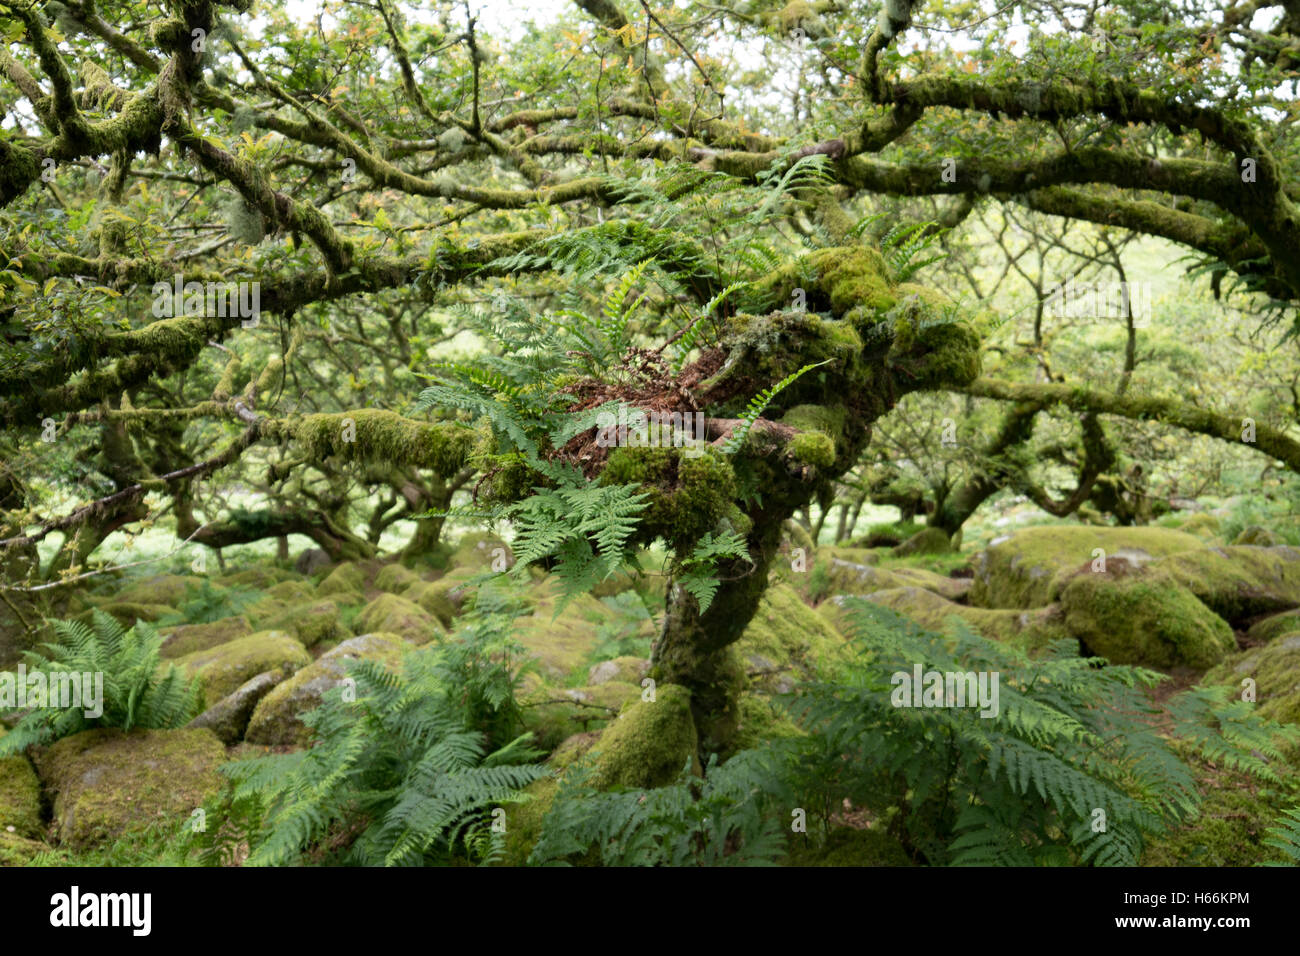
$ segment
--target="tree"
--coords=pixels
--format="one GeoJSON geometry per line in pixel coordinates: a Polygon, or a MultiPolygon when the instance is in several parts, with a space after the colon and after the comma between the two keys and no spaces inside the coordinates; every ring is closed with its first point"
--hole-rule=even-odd
{"type": "MultiPolygon", "coordinates": [[[[273,8],[253,30],[246,1],[147,4],[0,0],[0,86],[12,107],[0,135],[0,419],[14,437],[0,487],[0,539],[11,599],[91,572],[95,550],[112,531],[169,514],[182,541],[212,546],[305,533],[337,558],[374,555],[383,530],[473,489],[478,506],[515,519],[536,559],[569,564],[575,588],[651,539],[667,543],[675,583],[654,657],[660,678],[688,686],[709,747],[726,746],[734,665],[727,652],[757,608],[787,520],[813,502],[827,503],[870,445],[873,423],[910,393],[937,389],[1010,404],[985,451],[990,459],[1024,444],[1036,416],[1058,406],[1083,417],[1075,490],[1058,499],[1018,469],[995,469],[948,490],[929,520],[951,532],[995,489],[1013,484],[1065,514],[1093,495],[1115,458],[1101,418],[1158,419],[1180,429],[1238,442],[1243,415],[1164,394],[979,377],[980,313],[938,290],[922,255],[935,227],[953,229],[990,204],[1160,237],[1185,246],[1219,289],[1227,276],[1275,323],[1293,314],[1300,283],[1293,137],[1296,11],[1284,2],[1266,29],[1250,26],[1260,5],[1193,2],[1158,12],[1143,4],[925,9],[910,1],[654,5],[582,0],[564,23],[502,47],[465,10],[445,3],[425,17],[388,0],[330,6],[320,25],[300,26],[273,8]],[[710,448],[599,448],[597,415],[620,403],[648,412],[702,413],[710,448]],[[880,232],[905,201],[934,200],[933,216],[880,232]],[[82,502],[61,509],[42,499],[57,472],[82,502]],[[605,506],[635,519],[620,538],[594,529],[605,506]],[[469,330],[487,344],[466,366],[447,348],[469,330]],[[223,492],[238,476],[261,500],[252,511],[223,492]],[[409,402],[432,369],[446,401],[409,402]],[[794,81],[790,108],[774,112],[772,91],[794,81]],[[1020,52],[1007,41],[1018,15],[1030,27],[1020,52]],[[63,542],[43,564],[36,547],[56,532],[63,542]],[[543,518],[560,528],[547,546],[543,518]]],[[[1295,470],[1300,462],[1293,418],[1254,425],[1253,448],[1295,470]]],[[[433,522],[407,546],[412,557],[437,541],[433,522]]]]}

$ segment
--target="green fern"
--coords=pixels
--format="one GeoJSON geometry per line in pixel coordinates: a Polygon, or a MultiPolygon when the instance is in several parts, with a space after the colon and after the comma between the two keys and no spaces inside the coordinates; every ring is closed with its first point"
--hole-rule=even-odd
{"type": "Polygon", "coordinates": [[[1262,843],[1282,851],[1289,863],[1277,863],[1268,865],[1281,865],[1300,866],[1300,806],[1286,810],[1269,831],[1262,843]]]}
{"type": "Polygon", "coordinates": [[[743,446],[744,442],[755,422],[759,419],[775,397],[809,371],[827,364],[830,360],[804,366],[754,397],[740,416],[740,423],[733,429],[732,433],[723,447],[723,453],[734,454],[743,446]]]}
{"type": "Polygon", "coordinates": [[[514,619],[526,610],[513,595],[484,584],[454,638],[433,647],[408,650],[396,671],[370,659],[349,664],[348,674],[355,682],[355,701],[345,701],[341,687],[326,691],[322,705],[302,718],[315,734],[315,746],[302,752],[266,756],[224,765],[233,786],[210,810],[216,824],[192,838],[205,863],[228,861],[241,841],[249,846],[248,866],[296,863],[311,855],[353,865],[426,865],[466,855],[479,862],[501,851],[489,834],[494,810],[521,799],[523,788],[548,774],[535,760],[530,734],[519,734],[520,716],[515,697],[524,672],[521,647],[511,636],[514,619]]]}
{"type": "Polygon", "coordinates": [[[164,729],[182,726],[200,711],[201,693],[197,679],[188,678],[172,664],[163,668],[160,653],[162,638],[150,624],[140,621],[128,629],[98,608],[92,614],[93,628],[79,622],[51,621],[57,640],[25,655],[28,674],[42,673],[48,682],[53,673],[102,676],[102,715],[87,717],[88,702],[76,707],[37,707],[21,719],[9,734],[0,739],[0,756],[21,752],[32,745],[44,745],[82,731],[99,727],[164,729]]]}

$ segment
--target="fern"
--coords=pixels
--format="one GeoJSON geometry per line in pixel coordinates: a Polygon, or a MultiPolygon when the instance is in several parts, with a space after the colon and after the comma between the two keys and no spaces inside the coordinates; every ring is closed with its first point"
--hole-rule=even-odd
{"type": "Polygon", "coordinates": [[[248,865],[294,864],[312,854],[355,865],[418,865],[445,862],[460,854],[481,861],[501,851],[489,834],[494,809],[522,799],[521,790],[548,772],[535,761],[530,734],[519,734],[519,710],[515,698],[524,672],[521,647],[510,637],[513,621],[524,609],[513,596],[485,584],[454,638],[438,646],[408,650],[398,670],[369,659],[351,663],[347,673],[355,682],[355,701],[344,701],[340,687],[327,691],[321,706],[301,718],[314,732],[316,744],[308,751],[255,758],[222,766],[234,785],[211,810],[217,824],[192,839],[207,863],[229,860],[240,840],[249,844],[248,865]]]}
{"type": "Polygon", "coordinates": [[[760,418],[775,397],[806,373],[811,370],[826,364],[831,360],[804,366],[754,397],[740,417],[740,423],[735,427],[723,448],[724,453],[733,454],[739,450],[756,421],[760,418]]]}
{"type": "Polygon", "coordinates": [[[93,628],[79,622],[52,621],[56,641],[43,645],[43,650],[25,654],[28,674],[43,674],[47,685],[57,674],[102,678],[102,713],[97,717],[85,716],[90,704],[84,700],[79,707],[37,707],[23,717],[9,734],[0,739],[0,756],[21,752],[31,745],[44,745],[79,732],[99,727],[165,729],[183,726],[197,713],[202,702],[198,680],[187,678],[172,664],[163,669],[160,654],[162,638],[150,624],[140,621],[128,629],[98,608],[92,614],[93,628]]]}
{"type": "Polygon", "coordinates": [[[1288,810],[1278,819],[1274,827],[1270,828],[1263,843],[1282,851],[1289,863],[1279,863],[1267,865],[1283,865],[1300,866],[1300,806],[1288,810]]]}

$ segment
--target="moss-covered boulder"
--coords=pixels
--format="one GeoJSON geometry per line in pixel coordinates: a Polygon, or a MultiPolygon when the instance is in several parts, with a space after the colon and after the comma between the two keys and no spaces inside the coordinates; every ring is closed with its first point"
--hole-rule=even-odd
{"type": "Polygon", "coordinates": [[[163,658],[173,659],[197,652],[202,651],[254,633],[247,616],[239,615],[207,623],[182,625],[166,632],[160,653],[163,658]]]}
{"type": "Polygon", "coordinates": [[[74,850],[113,842],[124,834],[159,824],[174,824],[178,831],[194,810],[222,789],[223,780],[217,769],[226,759],[225,747],[209,729],[137,730],[95,729],[59,740],[38,758],[37,767],[41,779],[53,799],[53,813],[60,841],[74,850]]]}
{"type": "Polygon", "coordinates": [[[863,595],[892,588],[917,587],[932,591],[948,600],[960,600],[970,591],[971,579],[946,577],[923,568],[901,567],[887,569],[873,565],[851,562],[833,555],[828,569],[826,590],[831,594],[863,595]]]}
{"type": "Polygon", "coordinates": [[[461,612],[470,593],[469,581],[479,573],[469,568],[454,569],[434,582],[418,581],[410,585],[402,596],[414,602],[437,619],[446,628],[451,629],[455,619],[461,612]]]}
{"type": "Polygon", "coordinates": [[[1247,632],[1247,642],[1252,645],[1268,643],[1279,638],[1295,634],[1300,634],[1300,610],[1292,610],[1262,618],[1251,625],[1247,632]]]}
{"type": "MultiPolygon", "coordinates": [[[[162,604],[127,602],[115,601],[99,605],[98,609],[112,617],[125,627],[131,627],[138,621],[155,622],[173,613],[173,608],[162,604]]],[[[75,616],[74,620],[93,626],[94,608],[90,608],[75,616]]]]}
{"type": "Polygon", "coordinates": [[[422,580],[417,574],[399,563],[390,563],[381,568],[374,578],[374,586],[380,590],[388,593],[401,594],[410,586],[422,580]]]}
{"type": "Polygon", "coordinates": [[[0,868],[25,866],[31,863],[38,855],[51,852],[52,848],[38,840],[25,838],[15,834],[0,829],[0,868]]]}
{"type": "Polygon", "coordinates": [[[893,548],[891,553],[896,557],[906,557],[918,555],[944,554],[954,550],[948,534],[938,527],[928,527],[918,532],[893,548]]]}
{"type": "Polygon", "coordinates": [[[734,736],[728,743],[728,753],[759,747],[770,741],[801,736],[805,733],[793,722],[785,711],[768,696],[747,691],[739,697],[737,704],[738,714],[734,736]]]}
{"type": "MultiPolygon", "coordinates": [[[[37,838],[44,829],[42,821],[40,784],[34,769],[27,757],[22,754],[16,754],[0,758],[0,833],[14,834],[21,838],[37,838]]],[[[7,732],[0,726],[0,739],[7,732]]]]}
{"type": "Polygon", "coordinates": [[[846,642],[842,634],[824,617],[802,602],[796,592],[786,585],[775,584],[768,587],[753,618],[741,638],[734,646],[741,664],[756,688],[778,693],[789,691],[795,682],[815,676],[819,666],[846,652],[846,642]]]}
{"type": "Polygon", "coordinates": [[[191,728],[206,728],[212,730],[225,745],[233,745],[242,740],[252,714],[257,705],[284,678],[280,672],[268,671],[257,675],[206,710],[187,725],[191,728]]]}
{"type": "Polygon", "coordinates": [[[598,685],[612,681],[619,681],[639,686],[641,680],[648,674],[650,667],[650,660],[633,656],[622,656],[592,665],[589,669],[587,679],[589,684],[598,685]]]}
{"type": "Polygon", "coordinates": [[[437,619],[412,601],[398,595],[383,594],[364,607],[353,623],[353,629],[359,633],[383,632],[399,634],[407,640],[418,645],[445,634],[444,629],[437,619]]]}
{"type": "Polygon", "coordinates": [[[175,659],[174,663],[199,679],[203,690],[205,707],[210,707],[259,674],[270,671],[285,678],[311,662],[311,656],[297,639],[282,631],[264,631],[175,659]]]}
{"type": "Polygon", "coordinates": [[[1044,606],[1057,599],[1061,575],[1095,561],[1100,548],[1107,559],[1120,557],[1135,565],[1178,553],[1207,550],[1200,538],[1175,530],[1151,527],[1107,527],[1076,525],[1047,525],[1023,529],[1004,539],[997,539],[974,559],[974,579],[968,598],[973,606],[994,609],[1025,609],[1044,606]]]}
{"type": "Polygon", "coordinates": [[[548,682],[563,683],[572,676],[583,674],[600,639],[600,625],[608,620],[609,609],[589,594],[579,595],[555,614],[560,601],[560,587],[556,582],[546,579],[529,588],[528,598],[534,609],[532,614],[516,621],[514,638],[522,644],[530,657],[536,660],[539,674],[548,682]]]}
{"type": "Polygon", "coordinates": [[[559,790],[559,782],[556,778],[548,777],[536,781],[524,788],[523,792],[527,797],[525,801],[508,803],[505,807],[506,823],[503,854],[497,864],[501,866],[525,866],[541,835],[544,817],[550,809],[559,790]]]}
{"type": "Polygon", "coordinates": [[[371,580],[362,566],[354,562],[344,562],[335,567],[320,583],[316,589],[316,593],[321,596],[351,592],[364,592],[371,580]]]}
{"type": "Polygon", "coordinates": [[[1120,559],[1110,559],[1105,572],[1086,570],[1075,572],[1062,586],[1060,600],[1068,632],[1079,641],[1084,652],[1106,658],[1113,663],[1165,669],[1180,667],[1205,670],[1217,664],[1237,648],[1232,628],[1170,575],[1151,566],[1135,567],[1120,559]]]}
{"type": "Polygon", "coordinates": [[[1300,607],[1300,550],[1289,546],[1265,547],[1235,545],[1176,554],[1162,559],[1158,564],[1228,622],[1233,622],[1300,607]]]}
{"type": "Polygon", "coordinates": [[[613,680],[574,688],[561,688],[542,683],[535,684],[520,697],[524,715],[524,728],[533,733],[537,745],[544,750],[555,747],[567,738],[604,727],[619,714],[624,707],[638,699],[642,693],[641,686],[626,681],[613,680]]]}
{"type": "Polygon", "coordinates": [[[1218,518],[1208,513],[1201,512],[1193,514],[1178,522],[1167,525],[1183,532],[1195,535],[1202,540],[1214,544],[1221,544],[1221,524],[1218,518]]]}
{"type": "Polygon", "coordinates": [[[226,587],[264,591],[284,581],[296,580],[298,576],[292,571],[271,565],[260,565],[221,576],[216,583],[226,587]]]}
{"type": "Polygon", "coordinates": [[[1286,543],[1282,537],[1274,532],[1260,525],[1250,525],[1243,529],[1232,541],[1232,545],[1246,545],[1266,547],[1275,547],[1286,543]]]}
{"type": "Polygon", "coordinates": [[[679,685],[665,684],[657,687],[653,701],[639,699],[624,710],[604,732],[592,750],[595,760],[590,782],[600,790],[618,787],[643,789],[666,785],[677,779],[690,760],[696,770],[698,738],[691,711],[689,691],[679,685]]]}
{"type": "Polygon", "coordinates": [[[173,574],[163,574],[135,582],[119,592],[115,600],[121,602],[165,605],[175,608],[185,601],[193,592],[199,590],[206,579],[192,576],[173,574]]]}
{"type": "Polygon", "coordinates": [[[453,568],[463,568],[475,571],[504,571],[514,566],[514,558],[508,544],[498,536],[483,532],[471,532],[461,537],[449,559],[449,565],[453,568]]]}
{"type": "Polygon", "coordinates": [[[1260,714],[1268,718],[1289,723],[1300,723],[1300,634],[1279,638],[1266,646],[1251,649],[1231,657],[1205,675],[1204,683],[1227,684],[1244,693],[1248,690],[1253,690],[1260,714]],[[1254,682],[1248,686],[1247,679],[1254,682]]]}
{"type": "Polygon", "coordinates": [[[259,622],[260,626],[269,630],[281,630],[291,634],[306,647],[310,648],[320,643],[333,641],[345,636],[346,632],[340,618],[340,607],[334,600],[324,599],[286,607],[277,614],[259,622]]]}
{"type": "MultiPolygon", "coordinates": [[[[865,596],[865,600],[907,617],[926,630],[937,633],[946,633],[955,616],[986,638],[1011,644],[1031,653],[1041,650],[1051,641],[1067,637],[1059,604],[1027,610],[974,608],[952,602],[929,590],[910,586],[876,592],[865,596]]],[[[818,609],[828,620],[845,632],[850,628],[847,619],[852,613],[851,603],[841,596],[825,603],[818,609]]]]}
{"type": "Polygon", "coordinates": [[[373,633],[358,636],[345,641],[276,686],[258,702],[248,722],[244,737],[250,744],[302,746],[308,742],[311,733],[297,716],[318,707],[324,693],[337,685],[347,676],[346,665],[348,661],[363,659],[378,660],[391,667],[399,667],[403,648],[407,646],[401,635],[389,633],[373,633]]]}

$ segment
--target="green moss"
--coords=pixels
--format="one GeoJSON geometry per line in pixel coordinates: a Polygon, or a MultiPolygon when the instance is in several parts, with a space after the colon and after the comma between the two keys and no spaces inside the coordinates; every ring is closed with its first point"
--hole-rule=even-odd
{"type": "Polygon", "coordinates": [[[614,680],[575,688],[560,688],[544,683],[536,684],[519,698],[523,708],[525,729],[533,733],[538,746],[544,750],[554,748],[564,741],[577,735],[600,729],[616,718],[623,707],[638,700],[643,689],[636,683],[614,680]]]}
{"type": "Polygon", "coordinates": [[[287,631],[306,647],[310,648],[319,644],[342,638],[346,632],[342,622],[339,606],[334,600],[324,600],[285,607],[276,614],[258,622],[263,629],[287,631]]]}
{"type": "MultiPolygon", "coordinates": [[[[0,758],[0,833],[13,833],[19,837],[34,838],[40,836],[43,830],[40,784],[32,765],[23,753],[0,758]]],[[[0,738],[7,732],[0,727],[0,738]]]]}
{"type": "Polygon", "coordinates": [[[418,582],[408,587],[403,596],[433,616],[446,628],[450,629],[456,617],[460,614],[469,591],[467,583],[478,573],[468,568],[456,568],[435,582],[418,582]]]}
{"type": "Polygon", "coordinates": [[[415,644],[423,644],[436,637],[441,637],[445,632],[438,620],[414,602],[395,594],[383,594],[364,607],[353,623],[353,627],[363,632],[385,632],[396,633],[415,644]]]}
{"type": "Polygon", "coordinates": [[[444,477],[450,477],[464,465],[476,439],[472,429],[449,423],[431,423],[405,418],[393,412],[379,409],[359,409],[335,414],[316,414],[305,416],[289,426],[289,433],[311,459],[321,461],[336,456],[344,459],[428,468],[444,477]]]}
{"type": "Polygon", "coordinates": [[[280,745],[299,746],[309,742],[310,732],[297,716],[318,707],[324,693],[337,685],[346,675],[346,663],[351,660],[365,659],[380,661],[392,669],[400,666],[403,649],[406,645],[401,636],[396,634],[375,633],[358,636],[345,641],[279,684],[258,702],[248,723],[244,739],[250,743],[271,746],[280,745]]]}
{"type": "Polygon", "coordinates": [[[802,602],[794,590],[784,584],[773,584],[765,591],[755,615],[741,638],[734,646],[744,668],[755,687],[774,692],[788,691],[795,682],[814,677],[822,666],[840,658],[847,648],[844,638],[825,618],[802,602]]]}
{"type": "Polygon", "coordinates": [[[647,506],[642,513],[637,538],[644,545],[661,536],[670,546],[689,548],[705,534],[715,530],[720,520],[732,510],[736,476],[725,456],[712,450],[692,459],[680,448],[624,448],[613,449],[599,479],[602,484],[626,484],[636,482],[650,495],[647,506]]]}
{"type": "Polygon", "coordinates": [[[1232,541],[1232,545],[1249,545],[1267,547],[1272,547],[1285,544],[1284,539],[1272,531],[1259,525],[1252,525],[1243,529],[1232,541]]]}
{"type": "Polygon", "coordinates": [[[1300,606],[1300,550],[1289,547],[1228,546],[1174,555],[1160,561],[1159,565],[1220,615],[1230,622],[1290,609],[1300,606]]]}
{"type": "Polygon", "coordinates": [[[191,675],[198,677],[203,689],[205,707],[210,707],[258,674],[269,671],[285,677],[311,662],[311,656],[299,641],[283,631],[264,631],[175,659],[174,663],[191,675]]]}
{"type": "MultiPolygon", "coordinates": [[[[984,637],[1010,644],[1032,653],[1043,649],[1050,641],[1068,637],[1059,607],[1053,605],[1046,608],[1027,610],[974,608],[952,602],[928,590],[910,586],[876,592],[868,596],[871,602],[908,617],[927,630],[938,633],[946,632],[954,615],[984,637]]],[[[846,619],[847,609],[841,598],[825,602],[818,611],[843,630],[848,631],[846,619]]]]}
{"type": "Polygon", "coordinates": [[[106,844],[129,832],[141,830],[165,820],[179,829],[196,809],[219,791],[224,783],[216,768],[225,761],[225,748],[209,729],[147,730],[123,731],[103,729],[88,731],[59,740],[37,761],[40,777],[54,797],[53,808],[61,842],[74,848],[106,844]]]}
{"type": "Polygon", "coordinates": [[[740,695],[738,702],[739,720],[729,748],[734,752],[756,748],[771,740],[794,738],[805,734],[778,705],[766,697],[750,693],[740,695]]]}
{"type": "Polygon", "coordinates": [[[395,594],[401,594],[410,586],[420,581],[419,576],[400,564],[395,563],[385,565],[374,578],[374,586],[382,591],[395,594]]]}
{"type": "Polygon", "coordinates": [[[1204,543],[1194,536],[1173,530],[1148,527],[1113,528],[1076,525],[1045,525],[1020,530],[1008,539],[991,545],[974,559],[975,578],[969,595],[972,605],[988,608],[1030,608],[1043,606],[1056,599],[1059,589],[1058,576],[1094,561],[1094,549],[1103,549],[1107,557],[1120,556],[1136,562],[1186,552],[1205,551],[1204,543]]]}
{"type": "Polygon", "coordinates": [[[511,803],[506,806],[506,826],[504,852],[498,864],[504,866],[524,866],[541,835],[544,817],[553,803],[560,785],[555,778],[543,778],[532,783],[522,791],[529,797],[525,802],[511,803]]]}
{"type": "Polygon", "coordinates": [[[317,587],[317,594],[324,596],[339,593],[362,592],[368,585],[369,577],[360,566],[352,562],[344,562],[335,567],[321,582],[317,587]]]}
{"type": "Polygon", "coordinates": [[[165,605],[175,608],[182,604],[192,591],[198,590],[203,579],[175,574],[166,574],[153,577],[133,584],[120,592],[116,600],[120,602],[165,605]]]}
{"type": "Polygon", "coordinates": [[[1236,773],[1197,761],[1198,790],[1203,801],[1197,815],[1185,824],[1167,833],[1149,838],[1142,857],[1142,865],[1156,867],[1242,867],[1287,861],[1282,852],[1263,843],[1267,830],[1275,824],[1282,811],[1300,803],[1300,788],[1294,768],[1276,767],[1282,777],[1280,784],[1264,783],[1244,774],[1236,773]]]}
{"type": "Polygon", "coordinates": [[[609,609],[592,595],[581,595],[571,601],[556,615],[561,589],[556,582],[548,578],[536,583],[529,588],[527,599],[534,609],[532,614],[516,621],[514,636],[537,663],[538,673],[551,684],[563,684],[571,675],[578,674],[580,680],[585,680],[588,662],[601,639],[600,627],[608,619],[609,609]]]}
{"type": "Polygon", "coordinates": [[[1115,663],[1161,668],[1188,667],[1202,671],[1215,665],[1237,647],[1231,627],[1165,572],[1149,568],[1136,570],[1121,560],[1109,560],[1106,573],[1085,570],[1075,573],[1063,586],[1060,598],[1068,631],[1086,651],[1115,663]]]}
{"type": "MultiPolygon", "coordinates": [[[[149,603],[115,602],[100,605],[100,609],[128,628],[139,620],[154,622],[173,613],[173,608],[167,605],[149,603]]],[[[89,609],[76,616],[75,620],[88,624],[93,624],[93,609],[89,609]]]]}
{"type": "Polygon", "coordinates": [[[690,759],[693,767],[697,761],[698,739],[691,712],[689,691],[677,685],[665,684],[656,688],[655,701],[638,700],[624,711],[602,734],[593,751],[595,762],[590,781],[598,790],[619,787],[644,789],[666,785],[677,779],[690,759]]]}
{"type": "Polygon", "coordinates": [[[830,437],[820,432],[806,431],[798,434],[787,446],[787,452],[793,460],[819,468],[829,468],[835,463],[836,455],[835,443],[830,437]]]}
{"type": "Polygon", "coordinates": [[[1263,647],[1250,649],[1229,659],[1205,675],[1204,682],[1208,684],[1226,684],[1245,692],[1243,681],[1248,678],[1254,681],[1254,690],[1259,713],[1267,718],[1290,723],[1300,723],[1300,634],[1279,639],[1263,647]]]}
{"type": "Polygon", "coordinates": [[[248,618],[242,615],[222,619],[208,623],[184,625],[171,629],[167,634],[163,642],[160,653],[163,658],[170,659],[205,650],[241,637],[250,635],[253,631],[248,618]]]}
{"type": "Polygon", "coordinates": [[[882,827],[859,829],[848,827],[839,827],[830,831],[823,843],[818,843],[810,837],[795,837],[796,848],[792,850],[785,865],[798,866],[858,867],[909,866],[913,865],[902,845],[882,827]]]}
{"type": "Polygon", "coordinates": [[[277,583],[265,591],[267,596],[286,603],[298,603],[311,600],[314,596],[314,592],[312,588],[301,581],[294,580],[277,583]]]}
{"type": "Polygon", "coordinates": [[[220,577],[216,582],[223,586],[264,590],[278,583],[291,580],[296,580],[298,576],[293,572],[283,568],[268,565],[249,568],[220,577]]]}
{"type": "Polygon", "coordinates": [[[1256,622],[1248,629],[1247,636],[1250,643],[1255,644],[1267,643],[1292,634],[1300,634],[1300,610],[1294,610],[1271,616],[1256,622]]]}
{"type": "Polygon", "coordinates": [[[938,527],[927,527],[913,535],[893,549],[892,555],[898,557],[905,557],[924,554],[939,554],[948,553],[953,550],[948,534],[938,527]]]}
{"type": "Polygon", "coordinates": [[[10,833],[0,828],[0,868],[25,866],[32,862],[36,857],[51,852],[51,848],[45,844],[36,840],[24,838],[15,833],[10,833]]]}

